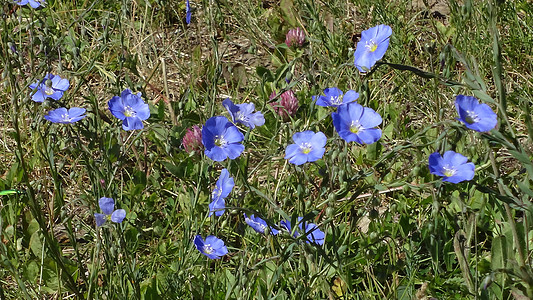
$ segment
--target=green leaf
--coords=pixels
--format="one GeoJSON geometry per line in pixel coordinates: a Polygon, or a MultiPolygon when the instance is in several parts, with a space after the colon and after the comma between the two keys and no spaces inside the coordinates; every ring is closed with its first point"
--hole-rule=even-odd
{"type": "Polygon", "coordinates": [[[21,193],[23,192],[13,189],[9,190],[6,190],[0,191],[0,196],[7,195],[8,195],[14,194],[21,193]]]}

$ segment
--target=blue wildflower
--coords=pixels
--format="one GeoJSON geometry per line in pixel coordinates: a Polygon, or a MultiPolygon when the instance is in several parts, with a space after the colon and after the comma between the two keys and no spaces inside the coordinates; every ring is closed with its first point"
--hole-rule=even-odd
{"type": "Polygon", "coordinates": [[[211,235],[206,237],[205,242],[202,238],[201,235],[197,235],[194,240],[194,244],[199,251],[206,256],[211,259],[218,259],[227,254],[228,252],[227,248],[222,240],[215,237],[211,235]]]}
{"type": "Polygon", "coordinates": [[[353,102],[360,97],[358,93],[352,90],[348,90],[344,96],[342,91],[336,87],[331,87],[333,88],[328,88],[324,90],[324,96],[312,96],[313,100],[316,100],[316,105],[326,107],[330,106],[337,107],[347,103],[353,102]]]}
{"type": "Polygon", "coordinates": [[[455,105],[459,116],[458,120],[464,123],[467,128],[480,132],[487,132],[491,130],[496,126],[497,122],[497,116],[487,104],[479,103],[475,97],[462,95],[458,95],[455,101],[455,105]]]}
{"type": "Polygon", "coordinates": [[[321,158],[325,152],[325,147],[327,140],[326,136],[321,132],[314,133],[313,131],[306,131],[295,133],[292,137],[295,143],[287,146],[286,151],[285,159],[289,159],[289,162],[296,165],[300,165],[307,162],[313,162],[321,158]]]}
{"type": "Polygon", "coordinates": [[[192,13],[191,10],[189,0],[186,0],[186,9],[185,7],[186,15],[186,23],[189,24],[190,24],[191,20],[192,13]]]}
{"type": "Polygon", "coordinates": [[[128,130],[143,129],[144,127],[142,120],[148,119],[150,115],[149,106],[141,99],[141,93],[133,94],[130,89],[125,89],[120,96],[115,96],[110,100],[108,102],[109,109],[113,116],[124,121],[122,126],[124,130],[128,130]]]}
{"type": "Polygon", "coordinates": [[[303,217],[298,217],[298,227],[300,232],[299,233],[297,228],[293,234],[292,232],[292,228],[290,220],[284,220],[280,222],[282,227],[286,229],[290,233],[292,233],[292,236],[296,238],[302,233],[305,235],[307,243],[313,243],[319,245],[323,245],[325,240],[325,233],[320,230],[316,224],[305,222],[307,221],[302,222],[303,217]]]}
{"type": "Polygon", "coordinates": [[[244,214],[245,220],[245,222],[257,232],[262,234],[266,234],[267,228],[272,235],[276,235],[280,232],[278,230],[272,227],[267,225],[266,221],[258,217],[254,217],[254,213],[250,216],[246,216],[248,215],[244,214]]]}
{"type": "Polygon", "coordinates": [[[34,83],[29,86],[32,90],[37,88],[36,92],[32,96],[32,100],[36,102],[43,102],[47,98],[51,98],[55,100],[58,100],[62,98],[64,92],[69,88],[70,84],[67,79],[62,79],[59,75],[55,75],[48,73],[41,82],[34,83]]]}
{"type": "Polygon", "coordinates": [[[103,214],[98,213],[94,213],[96,224],[98,227],[103,225],[108,218],[113,222],[117,223],[121,223],[126,216],[126,212],[124,209],[120,209],[114,210],[114,199],[110,198],[103,197],[99,199],[99,206],[103,213],[103,214]]]}
{"type": "Polygon", "coordinates": [[[53,110],[49,111],[47,115],[44,116],[45,119],[51,122],[55,123],[70,124],[79,121],[87,116],[83,114],[87,111],[83,108],[74,107],[67,110],[66,108],[60,108],[53,110]]]}
{"type": "Polygon", "coordinates": [[[216,186],[212,193],[212,201],[209,205],[209,211],[210,211],[209,215],[210,217],[214,212],[216,216],[221,216],[225,211],[225,199],[229,194],[232,190],[234,186],[234,178],[230,177],[230,175],[227,169],[222,169],[221,174],[219,178],[216,183],[216,186]]]}
{"type": "Polygon", "coordinates": [[[22,6],[29,4],[32,8],[37,8],[41,6],[43,7],[46,5],[46,1],[44,0],[15,0],[15,4],[22,6]]]}
{"type": "Polygon", "coordinates": [[[228,156],[231,160],[237,158],[244,150],[244,146],[240,142],[244,140],[244,136],[235,125],[230,122],[226,117],[219,116],[208,119],[202,129],[202,142],[205,148],[205,155],[215,161],[224,161],[228,156]]]}
{"type": "Polygon", "coordinates": [[[460,154],[453,151],[446,151],[442,157],[438,152],[432,153],[429,157],[429,165],[430,173],[436,175],[444,177],[443,181],[454,183],[471,180],[474,176],[475,170],[475,165],[471,162],[467,162],[467,158],[460,154]]]}
{"type": "Polygon", "coordinates": [[[373,127],[381,124],[382,120],[381,116],[371,108],[364,107],[357,103],[349,103],[338,108],[337,112],[332,113],[333,124],[340,137],[344,139],[345,141],[350,142],[354,141],[360,144],[372,144],[381,138],[381,130],[373,127]]]}
{"type": "Polygon", "coordinates": [[[389,39],[392,33],[392,27],[382,24],[363,31],[361,34],[361,39],[357,44],[354,56],[354,63],[360,72],[366,72],[372,68],[377,61],[383,57],[389,45],[389,39]]]}
{"type": "Polygon", "coordinates": [[[222,103],[227,110],[230,114],[234,123],[241,123],[246,126],[250,127],[252,130],[256,126],[260,126],[264,124],[265,120],[263,114],[260,112],[251,113],[254,111],[255,107],[253,103],[234,104],[228,97],[222,103]]]}

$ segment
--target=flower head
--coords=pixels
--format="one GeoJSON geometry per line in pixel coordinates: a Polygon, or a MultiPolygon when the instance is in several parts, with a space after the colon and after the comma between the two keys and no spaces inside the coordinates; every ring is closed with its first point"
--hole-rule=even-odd
{"type": "Polygon", "coordinates": [[[21,6],[29,4],[32,8],[37,8],[41,6],[43,7],[46,5],[46,1],[44,0],[15,0],[15,2],[14,3],[21,6]]]}
{"type": "Polygon", "coordinates": [[[141,120],[147,120],[150,115],[149,106],[141,99],[141,93],[133,94],[130,89],[125,89],[120,96],[115,96],[110,100],[108,102],[109,109],[113,116],[124,121],[122,126],[124,130],[132,130],[145,128],[141,120]]]}
{"type": "Polygon", "coordinates": [[[37,89],[35,93],[32,96],[32,100],[36,102],[43,102],[47,98],[51,98],[55,100],[58,100],[62,98],[64,92],[69,88],[70,84],[67,79],[62,79],[59,75],[55,75],[48,73],[41,82],[34,83],[29,86],[32,90],[37,89]]]}
{"type": "Polygon", "coordinates": [[[255,107],[253,103],[234,104],[228,97],[222,103],[227,110],[230,114],[234,123],[241,123],[246,126],[252,129],[256,126],[260,126],[264,124],[265,120],[263,114],[260,112],[251,113],[254,111],[255,107]]]}
{"type": "Polygon", "coordinates": [[[363,31],[361,34],[361,39],[357,44],[354,56],[354,63],[360,72],[366,72],[371,69],[374,64],[383,57],[389,45],[389,39],[392,33],[392,27],[382,24],[363,31]]]}
{"type": "Polygon", "coordinates": [[[475,169],[475,165],[471,162],[467,162],[467,158],[460,154],[453,151],[446,151],[442,157],[438,152],[432,153],[429,157],[429,165],[430,173],[435,175],[442,176],[444,181],[455,183],[471,180],[474,176],[475,169]]]}
{"type": "Polygon", "coordinates": [[[191,16],[192,16],[189,0],[186,0],[186,9],[185,7],[186,13],[186,23],[189,24],[190,24],[191,20],[191,16]]]}
{"type": "Polygon", "coordinates": [[[87,116],[83,114],[87,111],[83,108],[74,107],[67,110],[66,108],[60,108],[53,110],[49,111],[47,115],[44,116],[45,119],[51,122],[55,123],[70,124],[79,121],[87,116]]]}
{"type": "Polygon", "coordinates": [[[340,137],[349,143],[354,141],[360,144],[372,144],[381,138],[381,130],[373,127],[381,124],[382,120],[381,116],[371,108],[364,107],[357,103],[349,103],[338,108],[337,112],[332,113],[333,124],[340,137]]]}
{"type": "Polygon", "coordinates": [[[183,138],[182,143],[185,150],[186,151],[190,153],[191,152],[196,151],[194,152],[199,152],[203,149],[202,138],[201,130],[199,126],[195,125],[192,127],[187,129],[187,131],[184,137],[183,138]]]}
{"type": "Polygon", "coordinates": [[[286,35],[286,39],[285,42],[288,47],[302,47],[305,41],[305,33],[301,28],[297,27],[288,31],[286,35]]]}
{"type": "Polygon", "coordinates": [[[218,259],[227,254],[228,252],[227,248],[222,240],[215,237],[211,235],[206,237],[205,242],[202,238],[201,235],[197,235],[194,240],[194,244],[199,251],[206,256],[211,259],[218,259]]]}
{"type": "MultiPolygon", "coordinates": [[[[299,102],[296,96],[292,90],[287,90],[280,95],[280,100],[276,102],[270,103],[270,104],[276,112],[276,113],[282,117],[285,122],[291,117],[295,115],[299,107],[299,102]]],[[[276,97],[276,93],[274,91],[270,96],[271,100],[276,97]]]]}
{"type": "Polygon", "coordinates": [[[344,104],[353,102],[360,97],[358,93],[352,90],[347,91],[343,96],[343,91],[335,87],[331,87],[333,88],[328,88],[324,90],[324,96],[313,96],[313,100],[316,100],[316,105],[327,107],[329,106],[338,107],[344,104]]]}
{"type": "Polygon", "coordinates": [[[96,224],[98,227],[103,225],[108,218],[113,222],[117,223],[121,223],[126,216],[126,212],[124,209],[120,209],[114,210],[114,199],[110,198],[103,197],[99,199],[99,206],[103,213],[103,214],[98,213],[94,213],[96,224]]]}
{"type": "Polygon", "coordinates": [[[226,117],[219,116],[208,119],[202,129],[202,142],[205,148],[205,155],[215,161],[224,161],[228,156],[231,160],[237,158],[244,150],[244,146],[240,142],[244,140],[244,136],[235,125],[230,122],[226,117]]]}
{"type": "Polygon", "coordinates": [[[257,232],[263,234],[267,233],[267,229],[272,235],[276,235],[280,232],[278,230],[272,227],[267,225],[266,221],[258,217],[254,217],[254,213],[250,216],[246,216],[248,215],[244,214],[245,220],[245,222],[257,232]]]}
{"type": "Polygon", "coordinates": [[[230,177],[230,175],[227,169],[222,169],[221,174],[218,180],[217,180],[215,188],[212,193],[212,201],[209,205],[209,211],[210,211],[209,215],[210,217],[213,213],[217,216],[221,216],[225,211],[225,199],[229,194],[232,190],[234,186],[234,178],[230,177]]]}
{"type": "Polygon", "coordinates": [[[295,143],[287,146],[286,151],[285,159],[289,159],[289,162],[296,165],[300,165],[307,162],[313,162],[321,158],[325,152],[325,147],[327,140],[326,136],[321,132],[314,133],[313,131],[305,131],[293,134],[293,139],[295,143]]]}
{"type": "MultiPolygon", "coordinates": [[[[296,238],[300,235],[301,232],[305,235],[307,243],[313,243],[319,245],[323,245],[325,240],[325,233],[320,230],[316,224],[305,222],[307,221],[302,222],[303,217],[298,217],[298,224],[299,232],[296,229],[292,236],[296,238]]],[[[282,227],[286,229],[290,233],[292,233],[292,228],[290,220],[284,220],[280,222],[282,227]]]]}
{"type": "Polygon", "coordinates": [[[497,122],[497,116],[487,104],[479,103],[475,97],[462,95],[458,95],[455,101],[455,105],[459,116],[458,120],[464,123],[467,128],[480,132],[487,132],[491,130],[496,126],[497,122]]]}

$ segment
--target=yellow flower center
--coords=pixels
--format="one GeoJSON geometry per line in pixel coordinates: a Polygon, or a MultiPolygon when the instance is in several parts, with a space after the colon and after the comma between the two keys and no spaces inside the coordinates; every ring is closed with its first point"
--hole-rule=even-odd
{"type": "Polygon", "coordinates": [[[351,125],[350,126],[350,132],[356,134],[363,130],[364,129],[360,123],[358,122],[360,121],[352,121],[351,125]]]}
{"type": "Polygon", "coordinates": [[[205,244],[203,248],[204,252],[204,253],[209,254],[213,253],[214,251],[214,250],[210,244],[205,244]]]}
{"type": "Polygon", "coordinates": [[[127,117],[133,117],[137,114],[136,113],[130,106],[126,106],[124,109],[124,115],[127,117]]]}
{"type": "Polygon", "coordinates": [[[223,147],[227,145],[227,141],[221,136],[215,136],[215,145],[219,147],[223,147]]]}
{"type": "Polygon", "coordinates": [[[48,86],[46,86],[44,90],[45,94],[50,95],[52,95],[55,91],[52,87],[48,86]]]}
{"type": "Polygon", "coordinates": [[[468,110],[466,111],[467,115],[465,118],[465,120],[468,124],[472,124],[480,121],[480,119],[478,115],[473,111],[470,111],[468,110]]]}
{"type": "Polygon", "coordinates": [[[447,165],[443,167],[444,171],[443,174],[447,177],[451,177],[455,175],[457,171],[455,168],[451,167],[448,165],[447,165]]]}
{"type": "Polygon", "coordinates": [[[378,46],[376,42],[374,40],[370,40],[370,41],[365,44],[367,45],[365,45],[368,50],[368,51],[372,52],[376,51],[378,46]]]}
{"type": "Polygon", "coordinates": [[[300,145],[300,149],[303,154],[309,154],[312,150],[312,145],[309,143],[304,143],[300,145]]]}

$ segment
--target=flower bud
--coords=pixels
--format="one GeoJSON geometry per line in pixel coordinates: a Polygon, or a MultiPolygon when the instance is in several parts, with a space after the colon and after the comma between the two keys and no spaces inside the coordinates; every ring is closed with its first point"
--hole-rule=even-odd
{"type": "MultiPolygon", "coordinates": [[[[279,116],[280,114],[284,121],[288,121],[290,116],[294,116],[299,107],[299,103],[297,98],[292,90],[288,90],[280,95],[280,100],[270,104],[279,116]]],[[[272,99],[276,96],[274,91],[269,98],[272,99]]]]}
{"type": "Polygon", "coordinates": [[[297,27],[288,31],[286,35],[286,38],[285,42],[288,47],[302,47],[304,42],[305,42],[305,34],[303,30],[301,28],[297,27]]]}
{"type": "Polygon", "coordinates": [[[203,148],[202,140],[202,136],[200,127],[196,125],[192,127],[187,129],[187,131],[184,137],[183,138],[182,143],[185,150],[186,151],[190,153],[191,152],[201,152],[203,148]]]}

